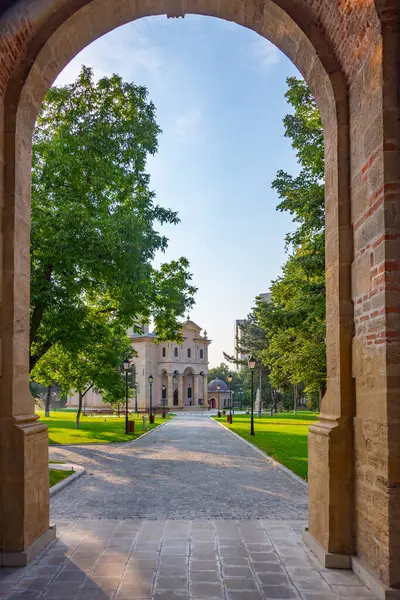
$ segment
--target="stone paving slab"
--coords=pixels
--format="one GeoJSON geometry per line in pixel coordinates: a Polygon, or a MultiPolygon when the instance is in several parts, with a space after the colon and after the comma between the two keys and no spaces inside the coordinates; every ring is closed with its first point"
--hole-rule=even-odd
{"type": "Polygon", "coordinates": [[[373,595],[362,584],[352,572],[323,569],[301,541],[299,533],[305,525],[304,521],[283,522],[266,520],[159,521],[77,519],[57,522],[59,539],[32,564],[23,569],[0,569],[0,597],[4,600],[67,600],[248,600],[299,599],[303,600],[374,599],[373,595]]]}
{"type": "Polygon", "coordinates": [[[50,459],[80,464],[88,471],[78,481],[58,494],[52,501],[52,515],[55,520],[71,516],[80,517],[163,519],[298,519],[307,519],[307,491],[303,486],[269,463],[263,456],[206,416],[173,418],[168,424],[131,444],[121,445],[50,447],[50,459]]]}
{"type": "Polygon", "coordinates": [[[52,517],[57,526],[58,540],[25,569],[0,569],[0,600],[271,600],[275,599],[324,600],[350,599],[366,600],[374,598],[353,573],[323,569],[302,542],[300,535],[306,524],[307,497],[304,486],[270,464],[258,453],[210,419],[192,417],[174,420],[134,444],[51,448],[51,459],[81,464],[88,472],[52,499],[52,517]]]}

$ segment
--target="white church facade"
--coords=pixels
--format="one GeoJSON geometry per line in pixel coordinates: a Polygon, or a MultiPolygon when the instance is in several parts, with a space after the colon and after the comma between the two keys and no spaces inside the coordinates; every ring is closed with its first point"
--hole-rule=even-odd
{"type": "MultiPolygon", "coordinates": [[[[135,367],[136,377],[136,399],[130,399],[129,405],[131,410],[135,407],[137,401],[137,408],[140,412],[149,410],[150,398],[150,386],[149,377],[152,377],[152,404],[153,410],[164,408],[170,411],[183,409],[192,406],[208,408],[207,376],[208,372],[208,347],[211,342],[207,337],[207,332],[201,333],[202,329],[191,320],[187,320],[182,326],[183,343],[179,345],[174,342],[156,343],[156,334],[147,332],[139,335],[135,334],[129,335],[135,355],[131,360],[131,365],[135,367]]],[[[103,402],[100,394],[91,389],[84,398],[84,408],[105,408],[109,406],[103,402]]],[[[68,406],[73,407],[78,405],[77,395],[69,397],[68,406]]]]}
{"type": "Polygon", "coordinates": [[[131,361],[135,366],[137,387],[137,401],[139,410],[145,410],[149,407],[150,391],[149,376],[153,377],[152,392],[152,401],[153,407],[164,407],[170,409],[192,406],[207,406],[208,347],[211,342],[207,338],[207,333],[201,334],[201,328],[193,322],[189,320],[182,325],[183,344],[179,345],[174,342],[155,343],[155,333],[146,333],[132,337],[132,345],[137,354],[131,361]]]}

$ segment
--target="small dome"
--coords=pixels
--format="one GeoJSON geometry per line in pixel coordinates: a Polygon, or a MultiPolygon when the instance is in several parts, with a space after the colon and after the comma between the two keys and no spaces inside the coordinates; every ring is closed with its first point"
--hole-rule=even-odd
{"type": "Polygon", "coordinates": [[[219,379],[215,379],[208,383],[208,384],[207,388],[208,392],[218,392],[217,387],[219,384],[220,388],[219,392],[228,392],[229,390],[228,386],[225,381],[219,379]]]}

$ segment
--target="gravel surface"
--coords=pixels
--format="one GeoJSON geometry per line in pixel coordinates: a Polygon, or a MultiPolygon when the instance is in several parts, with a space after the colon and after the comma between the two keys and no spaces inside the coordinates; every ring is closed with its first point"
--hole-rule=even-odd
{"type": "Polygon", "coordinates": [[[307,518],[307,489],[266,461],[261,455],[206,416],[179,416],[134,443],[124,444],[50,447],[50,459],[82,464],[88,472],[52,499],[52,520],[67,518],[150,519],[264,519],[294,520],[307,518]]]}

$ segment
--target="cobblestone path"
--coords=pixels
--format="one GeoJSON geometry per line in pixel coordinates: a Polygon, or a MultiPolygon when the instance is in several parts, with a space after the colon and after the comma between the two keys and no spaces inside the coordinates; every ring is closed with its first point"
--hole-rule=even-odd
{"type": "Polygon", "coordinates": [[[87,469],[87,473],[52,499],[52,520],[75,517],[132,519],[273,519],[307,519],[307,491],[305,487],[271,465],[258,453],[246,445],[207,416],[184,416],[176,418],[133,444],[50,447],[50,459],[78,463],[87,469]]]}

